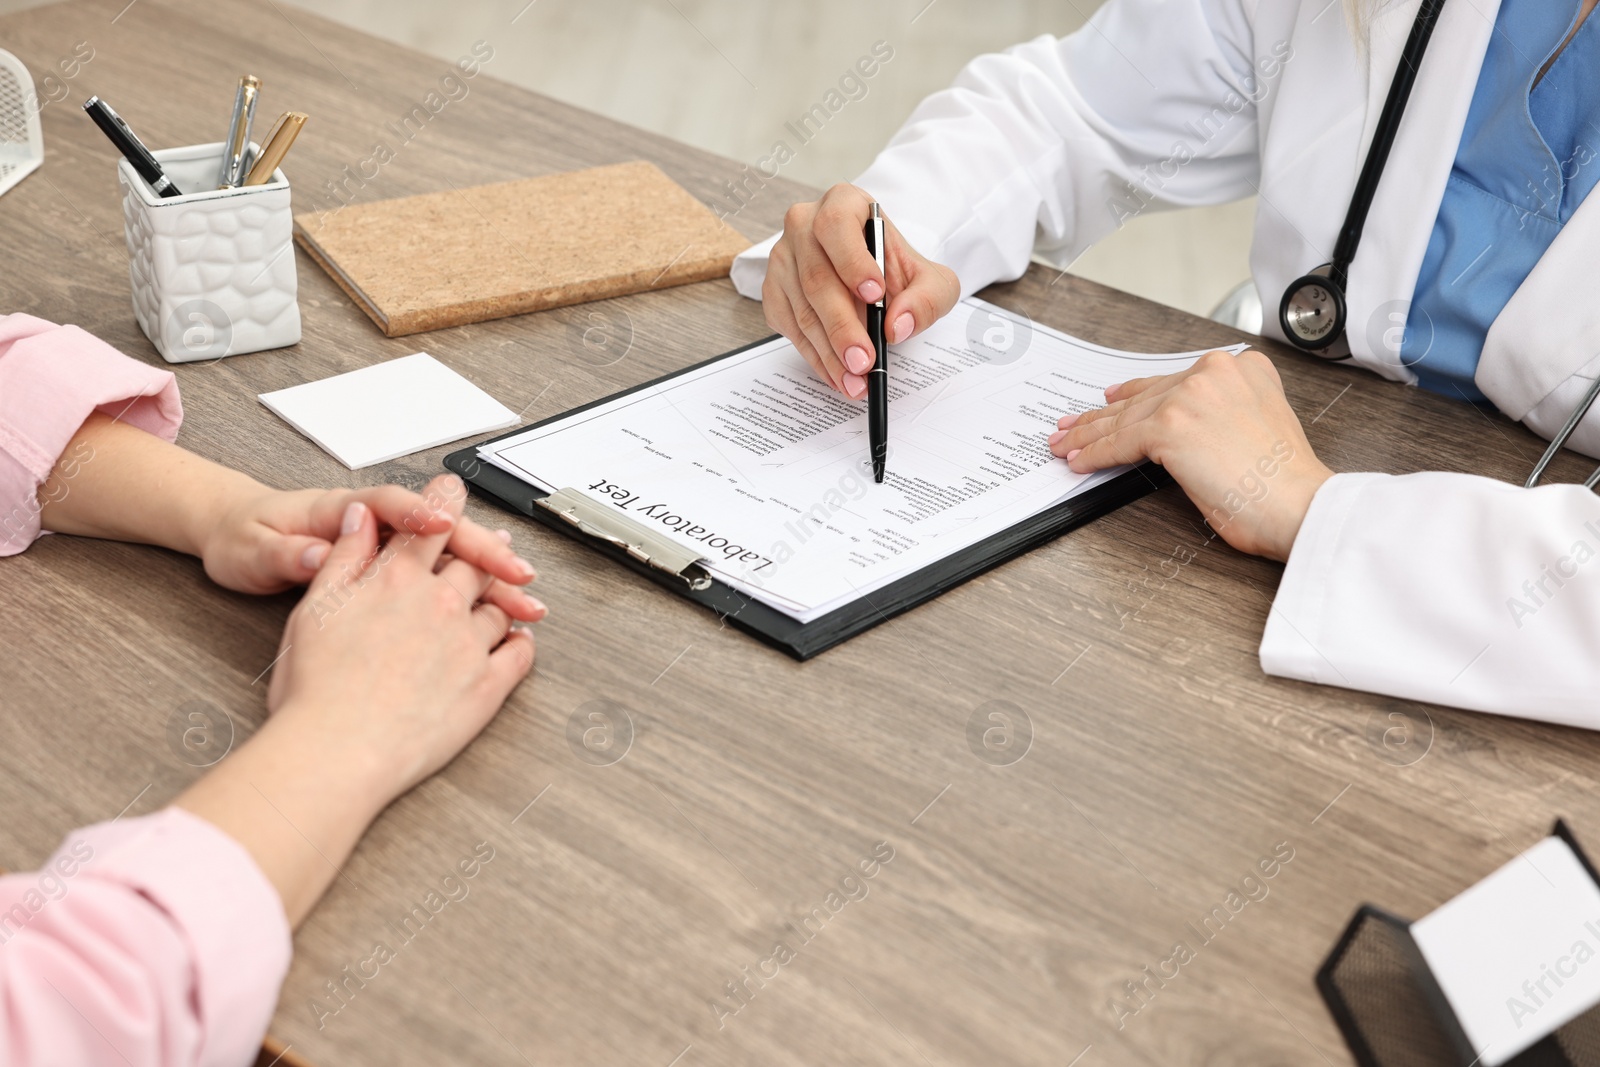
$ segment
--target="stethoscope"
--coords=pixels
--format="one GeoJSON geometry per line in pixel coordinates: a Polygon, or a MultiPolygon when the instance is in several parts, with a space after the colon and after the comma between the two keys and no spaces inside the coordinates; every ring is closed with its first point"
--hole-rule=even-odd
{"type": "MultiPolygon", "coordinates": [[[[1444,0],[1423,0],[1410,32],[1354,190],[1330,262],[1296,279],[1286,289],[1279,307],[1280,324],[1287,339],[1298,348],[1330,360],[1348,359],[1350,354],[1332,355],[1328,350],[1345,332],[1348,314],[1345,292],[1350,268],[1388,156],[1444,0]]],[[[1596,378],[1562,429],[1554,437],[1524,486],[1533,488],[1600,395],[1600,377],[1596,378]]],[[[1583,483],[1592,490],[1600,481],[1600,468],[1583,483]]]]}
{"type": "MultiPolygon", "coordinates": [[[[1596,377],[1567,421],[1555,436],[1525,483],[1526,489],[1535,487],[1553,458],[1564,446],[1600,395],[1600,376],[1596,377]]],[[[1600,481],[1600,468],[1597,468],[1583,484],[1587,488],[1593,490],[1600,481]]]]}
{"type": "Polygon", "coordinates": [[[1364,226],[1402,117],[1444,0],[1424,0],[1417,14],[1399,62],[1334,249],[1332,261],[1291,282],[1280,301],[1279,320],[1287,340],[1303,350],[1330,359],[1347,359],[1350,355],[1334,356],[1327,351],[1345,332],[1347,321],[1346,289],[1350,264],[1354,259],[1364,226]]]}

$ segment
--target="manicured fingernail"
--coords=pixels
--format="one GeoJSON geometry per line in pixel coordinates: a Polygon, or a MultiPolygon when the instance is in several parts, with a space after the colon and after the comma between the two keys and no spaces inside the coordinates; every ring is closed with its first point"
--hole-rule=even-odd
{"type": "Polygon", "coordinates": [[[309,570],[316,570],[321,567],[330,550],[330,546],[323,544],[314,544],[307,547],[302,554],[301,561],[303,567],[309,570]]]}
{"type": "Polygon", "coordinates": [[[1053,447],[1066,436],[1066,430],[1058,430],[1049,435],[1047,442],[1049,446],[1053,447]]]}
{"type": "Polygon", "coordinates": [[[1080,414],[1070,414],[1062,417],[1058,420],[1058,429],[1065,430],[1070,428],[1080,419],[1080,414]]]}
{"type": "Polygon", "coordinates": [[[495,531],[497,536],[504,543],[508,545],[512,542],[512,537],[509,530],[502,528],[495,531]]]}
{"type": "Polygon", "coordinates": [[[447,511],[439,510],[434,513],[436,518],[443,521],[447,527],[453,527],[455,523],[455,516],[447,511]]]}
{"type": "Polygon", "coordinates": [[[536,576],[535,568],[528,560],[518,557],[517,562],[519,572],[524,575],[527,580],[530,580],[536,576]]]}
{"type": "Polygon", "coordinates": [[[883,288],[876,279],[869,279],[861,284],[858,288],[858,292],[862,300],[869,303],[875,303],[883,296],[883,288]]]}
{"type": "Polygon", "coordinates": [[[858,375],[848,372],[844,377],[843,382],[844,391],[852,398],[859,399],[865,395],[867,387],[865,379],[858,375]]]}
{"type": "Polygon", "coordinates": [[[1104,394],[1108,400],[1113,399],[1121,388],[1121,382],[1107,387],[1104,391],[1104,394]]]}
{"type": "Polygon", "coordinates": [[[544,614],[548,612],[547,606],[543,602],[536,598],[530,596],[525,598],[533,611],[540,614],[544,614]]]}
{"type": "Polygon", "coordinates": [[[913,331],[915,324],[913,315],[909,312],[903,312],[895,321],[893,328],[891,342],[898,343],[909,337],[913,331]]]}
{"type": "Polygon", "coordinates": [[[342,535],[350,535],[355,533],[361,528],[366,508],[360,501],[353,501],[346,507],[342,520],[341,531],[342,535]]]}
{"type": "Polygon", "coordinates": [[[1075,458],[1083,449],[1073,449],[1068,452],[1065,458],[1069,462],[1075,458]]]}
{"type": "Polygon", "coordinates": [[[859,346],[852,346],[844,353],[844,361],[847,369],[858,375],[863,375],[869,371],[873,363],[873,359],[865,349],[859,346]]]}

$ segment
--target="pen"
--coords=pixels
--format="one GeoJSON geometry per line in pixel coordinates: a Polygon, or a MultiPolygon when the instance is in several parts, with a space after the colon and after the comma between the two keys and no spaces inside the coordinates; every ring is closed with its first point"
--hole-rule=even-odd
{"type": "Polygon", "coordinates": [[[83,105],[84,109],[126,159],[142,179],[146,181],[159,196],[166,198],[178,196],[183,194],[164,173],[160,165],[123,119],[108,105],[97,96],[91,96],[83,105]]]}
{"type": "Polygon", "coordinates": [[[248,187],[269,182],[309,116],[301,112],[289,111],[282,114],[274,125],[259,155],[242,184],[248,187]]]}
{"type": "MultiPolygon", "coordinates": [[[[869,445],[875,482],[881,483],[884,479],[887,450],[888,398],[888,359],[885,330],[886,290],[881,299],[867,305],[867,328],[874,346],[875,361],[867,376],[869,445]]],[[[865,228],[865,240],[885,281],[884,222],[879,203],[873,201],[865,228]]]]}
{"type": "Polygon", "coordinates": [[[246,157],[250,140],[249,135],[260,86],[260,80],[251,75],[245,75],[240,79],[227,138],[225,143],[218,188],[223,189],[235,188],[241,184],[246,168],[246,157]]]}

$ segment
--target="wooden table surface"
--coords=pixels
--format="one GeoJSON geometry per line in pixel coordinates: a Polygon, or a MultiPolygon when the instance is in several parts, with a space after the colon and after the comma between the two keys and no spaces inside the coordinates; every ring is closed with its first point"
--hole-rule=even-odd
{"type": "MultiPolygon", "coordinates": [[[[302,930],[271,1033],[321,1067],[403,1064],[1296,1064],[1350,1061],[1311,983],[1314,970],[1359,902],[1418,916],[1570,817],[1582,836],[1600,814],[1595,734],[1268,679],[1255,651],[1281,568],[1210,541],[1194,509],[1170,488],[991,572],[806,664],[795,663],[574,543],[475,499],[471,516],[507,527],[542,570],[539,666],[476,744],[382,816],[302,930]],[[1193,953],[1175,977],[1131,1000],[1127,988],[1171,957],[1178,941],[1193,953]],[[1015,728],[1008,756],[975,742],[998,701],[1015,728]],[[1234,888],[1250,899],[1208,943],[1194,932],[1234,888]],[[445,904],[405,942],[401,921],[433,891],[445,904]],[[581,738],[595,707],[611,708],[616,736],[581,738]],[[476,848],[493,856],[470,881],[446,880],[476,848]],[[1243,882],[1273,852],[1286,857],[1271,880],[1243,882]],[[374,945],[394,950],[373,976],[374,945]]],[[[0,39],[41,77],[86,41],[94,55],[43,110],[47,163],[0,201],[0,309],[77,323],[139,359],[161,365],[132,316],[113,155],[77,104],[103,93],[155,147],[216,140],[240,72],[262,76],[267,113],[293,106],[313,115],[287,166],[302,211],[447,74],[450,65],[273,3],[77,0],[0,18],[0,39]]],[[[200,774],[168,746],[169,722],[191,701],[227,709],[241,739],[261,722],[264,681],[292,597],[248,598],[211,587],[195,561],[159,550],[57,537],[1,564],[5,609],[0,618],[0,868],[35,866],[72,826],[156,810],[200,774]]],[[[761,312],[723,281],[389,341],[298,251],[304,340],[294,348],[175,368],[188,412],[180,443],[280,487],[423,482],[440,470],[441,448],[352,474],[259,405],[256,394],[426,348],[531,421],[765,335],[761,312]]],[[[354,195],[370,200],[643,157],[713,205],[740,166],[495,81],[495,61],[354,195]]],[[[1520,481],[1542,443],[1499,417],[1269,346],[1318,453],[1339,470],[1468,470],[1520,481]]],[[[1229,329],[1038,267],[989,298],[1097,343],[1162,352],[1239,340],[1229,329]]],[[[771,231],[802,188],[773,181],[732,221],[752,238],[771,231]]]]}

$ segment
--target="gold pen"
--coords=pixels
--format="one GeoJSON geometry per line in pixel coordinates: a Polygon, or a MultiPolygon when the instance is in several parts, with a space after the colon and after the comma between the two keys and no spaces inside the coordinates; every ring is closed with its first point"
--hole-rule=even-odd
{"type": "Polygon", "coordinates": [[[260,87],[259,79],[251,75],[245,75],[240,79],[219,175],[218,189],[234,188],[239,186],[246,170],[246,161],[250,140],[249,136],[260,87]]]}
{"type": "Polygon", "coordinates": [[[308,117],[305,113],[289,111],[282,114],[275,123],[257,159],[242,184],[247,187],[268,183],[283,160],[308,117]]]}

